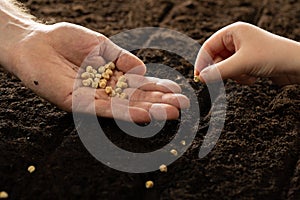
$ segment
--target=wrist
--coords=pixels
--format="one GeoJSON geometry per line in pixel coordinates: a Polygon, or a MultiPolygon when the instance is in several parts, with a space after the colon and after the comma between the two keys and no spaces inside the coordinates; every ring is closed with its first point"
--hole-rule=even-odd
{"type": "Polygon", "coordinates": [[[21,42],[23,40],[35,30],[38,24],[38,23],[27,17],[22,18],[22,17],[18,15],[14,15],[14,13],[7,12],[7,10],[2,8],[0,4],[0,53],[1,51],[0,58],[0,65],[4,67],[7,70],[13,73],[14,70],[15,54],[18,46],[21,42]]]}

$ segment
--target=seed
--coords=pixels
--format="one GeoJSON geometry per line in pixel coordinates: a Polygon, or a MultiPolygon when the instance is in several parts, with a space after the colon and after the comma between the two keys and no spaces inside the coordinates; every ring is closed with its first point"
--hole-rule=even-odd
{"type": "Polygon", "coordinates": [[[118,81],[116,85],[117,87],[123,89],[128,88],[128,84],[125,82],[118,81]]]}
{"type": "Polygon", "coordinates": [[[116,95],[115,89],[114,91],[113,89],[110,95],[111,97],[115,97],[116,95]]]}
{"type": "Polygon", "coordinates": [[[29,166],[27,170],[28,170],[29,173],[33,173],[35,170],[35,166],[31,165],[32,166],[29,166]]]}
{"type": "Polygon", "coordinates": [[[119,97],[122,99],[127,99],[128,97],[129,96],[125,93],[121,93],[119,97]]]}
{"type": "Polygon", "coordinates": [[[0,193],[0,197],[1,199],[8,198],[8,193],[4,191],[1,191],[0,193]]]}
{"type": "Polygon", "coordinates": [[[89,73],[90,78],[95,78],[95,74],[93,73],[89,73]]]}
{"type": "Polygon", "coordinates": [[[86,79],[90,78],[90,73],[89,72],[85,72],[81,74],[81,78],[86,79]]]}
{"type": "Polygon", "coordinates": [[[93,81],[91,78],[87,78],[89,79],[83,80],[82,81],[83,86],[86,86],[87,87],[91,85],[93,81]]]}
{"type": "Polygon", "coordinates": [[[121,88],[117,88],[116,87],[115,92],[119,94],[122,93],[122,89],[121,88]]]}
{"type": "Polygon", "coordinates": [[[178,154],[177,150],[173,149],[169,152],[175,156],[179,155],[178,154]]]}
{"type": "Polygon", "coordinates": [[[111,70],[115,69],[115,64],[112,62],[110,62],[108,67],[110,68],[108,69],[113,69],[111,70]]]}
{"type": "Polygon", "coordinates": [[[105,73],[106,72],[109,76],[112,76],[113,75],[113,71],[110,69],[106,69],[105,73]]]}
{"type": "Polygon", "coordinates": [[[105,92],[108,94],[112,93],[112,89],[113,91],[112,87],[108,86],[105,88],[105,92]]]}
{"type": "Polygon", "coordinates": [[[180,143],[185,146],[186,145],[186,141],[184,140],[183,139],[180,143]]]}
{"type": "Polygon", "coordinates": [[[103,74],[102,72],[102,77],[107,80],[111,79],[110,78],[110,75],[105,72],[103,74]]]}
{"type": "Polygon", "coordinates": [[[93,72],[90,72],[96,75],[97,74],[97,70],[95,69],[90,70],[93,72]]]}
{"type": "Polygon", "coordinates": [[[100,88],[104,89],[105,88],[107,83],[104,81],[100,80],[99,85],[100,88]]]}
{"type": "Polygon", "coordinates": [[[91,66],[87,66],[86,68],[86,72],[93,73],[93,67],[91,66]]]}
{"type": "Polygon", "coordinates": [[[100,78],[94,78],[94,80],[93,81],[98,83],[99,81],[100,83],[100,78]]]}
{"type": "Polygon", "coordinates": [[[101,79],[102,77],[102,75],[100,74],[96,74],[95,77],[101,79]]]}
{"type": "Polygon", "coordinates": [[[98,88],[99,84],[98,80],[97,82],[95,82],[93,81],[91,85],[93,89],[94,88],[98,88]]]}
{"type": "Polygon", "coordinates": [[[105,70],[105,67],[104,66],[100,66],[98,69],[98,72],[102,74],[105,70]]]}
{"type": "Polygon", "coordinates": [[[145,187],[148,189],[153,187],[154,185],[153,181],[148,181],[145,183],[145,187]]]}
{"type": "Polygon", "coordinates": [[[163,164],[159,167],[159,170],[162,172],[167,172],[167,166],[163,164]]]}
{"type": "Polygon", "coordinates": [[[126,77],[123,75],[119,77],[118,81],[122,82],[126,82],[126,77]]]}
{"type": "Polygon", "coordinates": [[[200,80],[198,76],[194,76],[194,81],[196,82],[200,82],[200,80]]]}

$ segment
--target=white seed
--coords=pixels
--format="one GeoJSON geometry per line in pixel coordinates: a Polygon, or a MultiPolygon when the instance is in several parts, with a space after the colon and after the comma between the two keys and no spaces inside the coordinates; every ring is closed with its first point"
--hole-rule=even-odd
{"type": "Polygon", "coordinates": [[[93,81],[91,78],[87,78],[89,79],[83,80],[82,81],[83,86],[86,86],[87,87],[91,85],[93,81]]]}
{"type": "Polygon", "coordinates": [[[126,82],[126,78],[125,75],[123,75],[119,77],[118,81],[122,82],[126,82]]]}
{"type": "Polygon", "coordinates": [[[113,90],[112,87],[108,86],[105,88],[105,92],[108,94],[112,93],[113,90]]]}
{"type": "Polygon", "coordinates": [[[122,93],[122,89],[121,88],[117,88],[116,87],[115,92],[119,94],[122,93]]]}
{"type": "Polygon", "coordinates": [[[8,193],[4,191],[1,191],[0,194],[0,199],[3,199],[8,198],[8,193]]]}
{"type": "Polygon", "coordinates": [[[95,74],[95,77],[101,79],[102,77],[102,75],[100,74],[95,74]]]}
{"type": "Polygon", "coordinates": [[[175,156],[179,155],[178,154],[177,150],[173,149],[169,152],[175,156]]]}
{"type": "Polygon", "coordinates": [[[105,67],[104,66],[100,66],[98,69],[98,72],[102,74],[105,70],[105,67]]]}
{"type": "Polygon", "coordinates": [[[93,67],[91,66],[87,66],[86,68],[86,72],[92,73],[93,71],[93,67]]]}
{"type": "Polygon", "coordinates": [[[110,78],[110,75],[105,72],[103,74],[102,72],[102,77],[107,80],[111,79],[110,78]]]}
{"type": "Polygon", "coordinates": [[[119,97],[122,99],[127,99],[128,97],[129,96],[125,93],[121,93],[119,97]]]}
{"type": "Polygon", "coordinates": [[[35,166],[31,165],[32,166],[29,166],[27,170],[28,170],[29,173],[33,173],[35,170],[35,166]]]}
{"type": "Polygon", "coordinates": [[[200,82],[200,78],[198,76],[194,76],[194,82],[200,82]]]}
{"type": "Polygon", "coordinates": [[[97,70],[96,69],[92,69],[92,73],[96,75],[97,74],[97,70]]]}
{"type": "Polygon", "coordinates": [[[116,85],[117,87],[123,89],[128,88],[128,84],[125,82],[118,81],[116,85]]]}
{"type": "Polygon", "coordinates": [[[167,166],[163,164],[159,167],[159,170],[162,172],[167,172],[167,166]]]}
{"type": "Polygon", "coordinates": [[[148,189],[153,187],[154,185],[153,181],[148,181],[145,183],[145,187],[148,189]]]}
{"type": "Polygon", "coordinates": [[[183,139],[180,143],[184,146],[186,145],[186,141],[184,140],[183,139]]]}
{"type": "Polygon", "coordinates": [[[81,74],[81,78],[86,79],[90,78],[90,73],[89,72],[85,72],[81,74]]]}
{"type": "Polygon", "coordinates": [[[98,88],[99,84],[99,82],[95,82],[93,81],[91,85],[93,89],[94,88],[98,88]]]}
{"type": "Polygon", "coordinates": [[[112,62],[108,63],[109,65],[109,69],[113,69],[111,70],[115,69],[115,64],[112,62]]]}
{"type": "Polygon", "coordinates": [[[98,77],[94,78],[94,80],[93,81],[98,83],[99,81],[100,83],[100,78],[96,78],[98,77]]]}

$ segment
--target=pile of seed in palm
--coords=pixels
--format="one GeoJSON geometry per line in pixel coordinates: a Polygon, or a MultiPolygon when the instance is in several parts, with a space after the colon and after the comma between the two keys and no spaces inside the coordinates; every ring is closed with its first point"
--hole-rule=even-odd
{"type": "Polygon", "coordinates": [[[112,97],[119,97],[123,99],[127,99],[128,98],[127,94],[122,91],[128,87],[127,80],[124,74],[118,70],[113,62],[109,62],[103,66],[101,66],[96,69],[91,66],[87,66],[85,70],[86,71],[81,74],[82,81],[82,85],[86,87],[89,87],[97,89],[99,88],[104,89],[107,94],[112,97]],[[114,88],[113,87],[108,85],[108,83],[115,72],[119,72],[123,75],[119,76],[114,88]]]}

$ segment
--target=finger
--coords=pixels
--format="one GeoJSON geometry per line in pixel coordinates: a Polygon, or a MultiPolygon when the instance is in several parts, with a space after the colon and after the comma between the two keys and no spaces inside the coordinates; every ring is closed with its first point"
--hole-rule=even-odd
{"type": "Polygon", "coordinates": [[[187,108],[190,106],[190,102],[188,98],[185,96],[181,94],[165,93],[154,91],[145,91],[138,89],[128,88],[123,91],[129,96],[129,100],[135,102],[144,102],[159,103],[168,104],[176,107],[177,108],[183,108],[181,109],[187,108]]]}
{"type": "Polygon", "coordinates": [[[210,66],[204,69],[200,72],[200,77],[201,81],[206,82],[211,82],[218,81],[230,78],[239,76],[246,73],[245,72],[246,68],[245,63],[243,63],[243,58],[241,57],[239,52],[237,52],[237,53],[230,57],[216,64],[210,66]]]}
{"type": "Polygon", "coordinates": [[[103,38],[101,35],[99,38],[100,43],[99,46],[99,55],[103,57],[107,62],[112,61],[114,61],[118,69],[124,72],[137,74],[144,75],[146,71],[146,67],[142,61],[138,58],[129,52],[123,49],[115,44],[110,40],[107,38],[103,38]]]}
{"type": "Polygon", "coordinates": [[[241,84],[247,85],[251,85],[255,83],[257,79],[256,77],[250,76],[246,74],[243,74],[237,77],[233,77],[231,78],[241,84]]]}
{"type": "Polygon", "coordinates": [[[143,90],[152,91],[158,91],[166,93],[168,92],[179,93],[181,92],[181,90],[180,86],[176,83],[170,80],[166,79],[161,79],[153,77],[146,77],[138,75],[132,74],[128,74],[126,75],[129,87],[134,88],[138,88],[143,90]]]}
{"type": "Polygon", "coordinates": [[[167,104],[159,103],[141,102],[137,102],[125,100],[119,99],[118,98],[113,101],[115,103],[126,105],[130,104],[128,105],[131,107],[137,107],[146,110],[151,114],[152,118],[159,120],[165,120],[178,119],[179,115],[179,109],[174,106],[167,104]]]}

